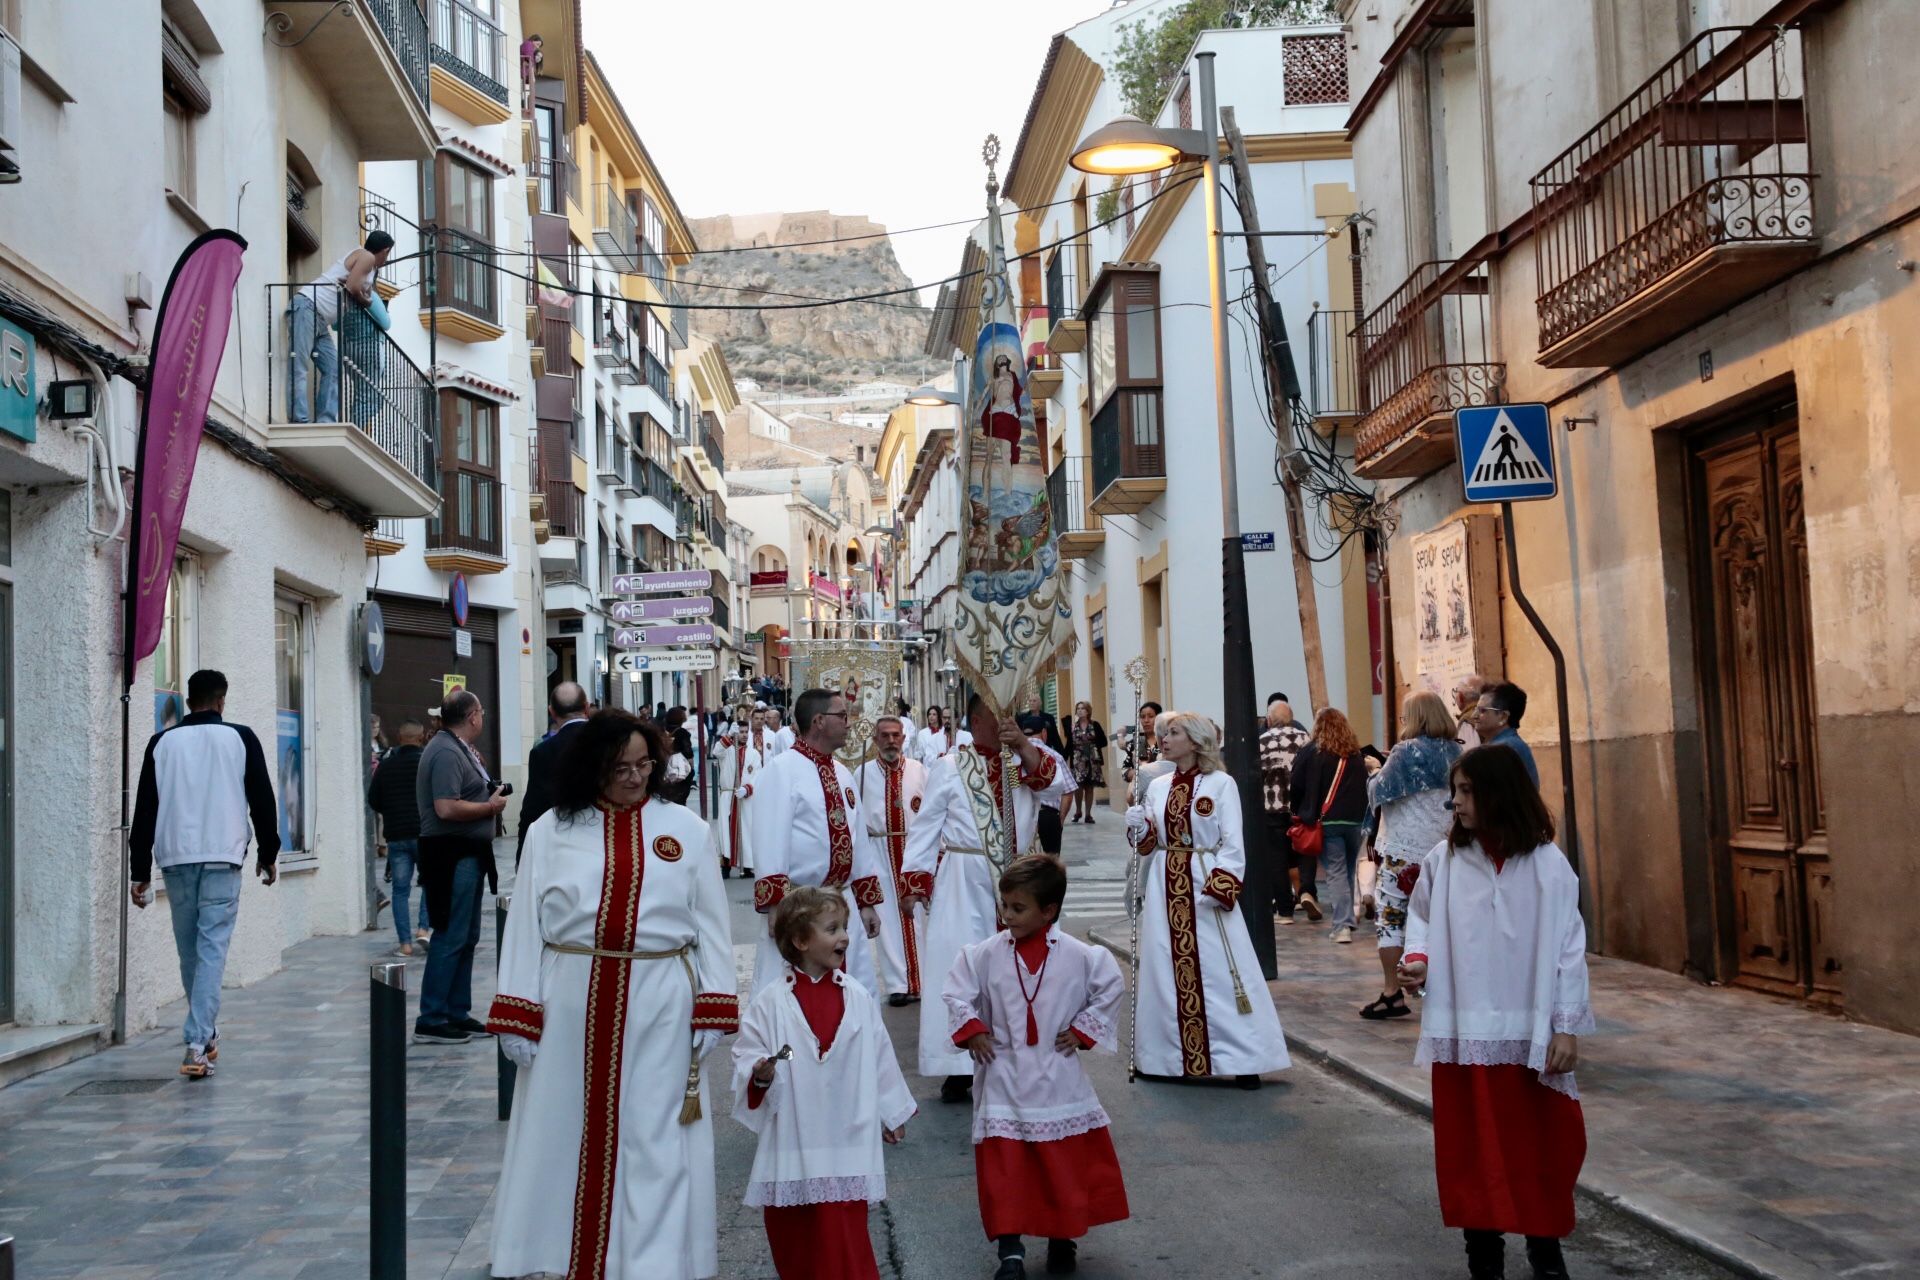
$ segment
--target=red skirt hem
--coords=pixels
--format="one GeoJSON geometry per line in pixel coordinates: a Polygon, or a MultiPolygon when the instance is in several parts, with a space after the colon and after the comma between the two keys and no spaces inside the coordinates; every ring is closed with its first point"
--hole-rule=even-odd
{"type": "Polygon", "coordinates": [[[1575,1223],[1574,1189],[1587,1146],[1580,1102],[1541,1084],[1533,1070],[1523,1065],[1483,1066],[1436,1064],[1432,1068],[1435,1162],[1443,1221],[1449,1228],[1497,1231],[1530,1236],[1564,1238],[1572,1233],[1575,1223]]]}
{"type": "Polygon", "coordinates": [[[764,1207],[763,1219],[777,1274],[784,1280],[878,1280],[878,1270],[868,1230],[868,1204],[864,1201],[845,1201],[785,1207],[764,1207]]]}
{"type": "Polygon", "coordinates": [[[1025,1142],[1004,1138],[986,1138],[975,1144],[976,1177],[983,1224],[988,1240],[1005,1234],[1076,1240],[1094,1226],[1130,1217],[1122,1174],[1108,1128],[1047,1142],[1025,1142]]]}

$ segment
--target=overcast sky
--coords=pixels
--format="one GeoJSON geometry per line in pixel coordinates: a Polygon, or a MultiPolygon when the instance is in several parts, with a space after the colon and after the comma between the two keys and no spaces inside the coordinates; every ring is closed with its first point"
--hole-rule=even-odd
{"type": "MultiPolygon", "coordinates": [[[[584,33],[686,216],[822,209],[871,217],[891,230],[985,216],[981,145],[990,131],[1001,136],[1003,178],[1052,34],[1106,9],[1108,0],[976,0],[964,6],[925,0],[732,0],[728,3],[667,4],[657,0],[585,0],[584,33]]],[[[956,271],[965,227],[895,236],[895,249],[910,278],[923,285],[956,271]]]]}

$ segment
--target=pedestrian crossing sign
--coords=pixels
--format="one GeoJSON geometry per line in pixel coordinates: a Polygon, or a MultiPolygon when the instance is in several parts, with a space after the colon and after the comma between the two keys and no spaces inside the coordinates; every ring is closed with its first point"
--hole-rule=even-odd
{"type": "Polygon", "coordinates": [[[1542,402],[1462,408],[1455,411],[1455,435],[1466,501],[1484,503],[1551,499],[1558,495],[1548,406],[1542,402]]]}

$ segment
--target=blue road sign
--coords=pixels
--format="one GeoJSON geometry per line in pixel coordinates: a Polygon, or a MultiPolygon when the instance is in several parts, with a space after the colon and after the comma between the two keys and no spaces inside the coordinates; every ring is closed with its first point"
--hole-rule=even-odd
{"type": "Polygon", "coordinates": [[[1275,533],[1270,532],[1243,532],[1240,536],[1242,552],[1272,552],[1275,548],[1275,533]]]}
{"type": "Polygon", "coordinates": [[[1467,502],[1485,503],[1552,499],[1558,495],[1548,406],[1541,402],[1456,409],[1455,437],[1467,502]]]}

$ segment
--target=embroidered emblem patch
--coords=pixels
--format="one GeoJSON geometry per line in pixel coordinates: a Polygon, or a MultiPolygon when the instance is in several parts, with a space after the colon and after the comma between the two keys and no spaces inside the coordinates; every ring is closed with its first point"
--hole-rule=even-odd
{"type": "Polygon", "coordinates": [[[855,792],[850,788],[845,789],[845,800],[848,806],[853,806],[856,802],[855,792]]]}
{"type": "Polygon", "coordinates": [[[660,836],[653,842],[653,853],[660,859],[667,862],[678,862],[682,857],[684,852],[681,843],[675,838],[668,836],[660,836]]]}
{"type": "Polygon", "coordinates": [[[922,797],[916,796],[910,802],[910,811],[917,812],[921,809],[922,797]]]}
{"type": "Polygon", "coordinates": [[[1194,807],[1196,814],[1203,817],[1212,815],[1214,808],[1214,804],[1210,797],[1201,797],[1195,802],[1194,807]]]}

